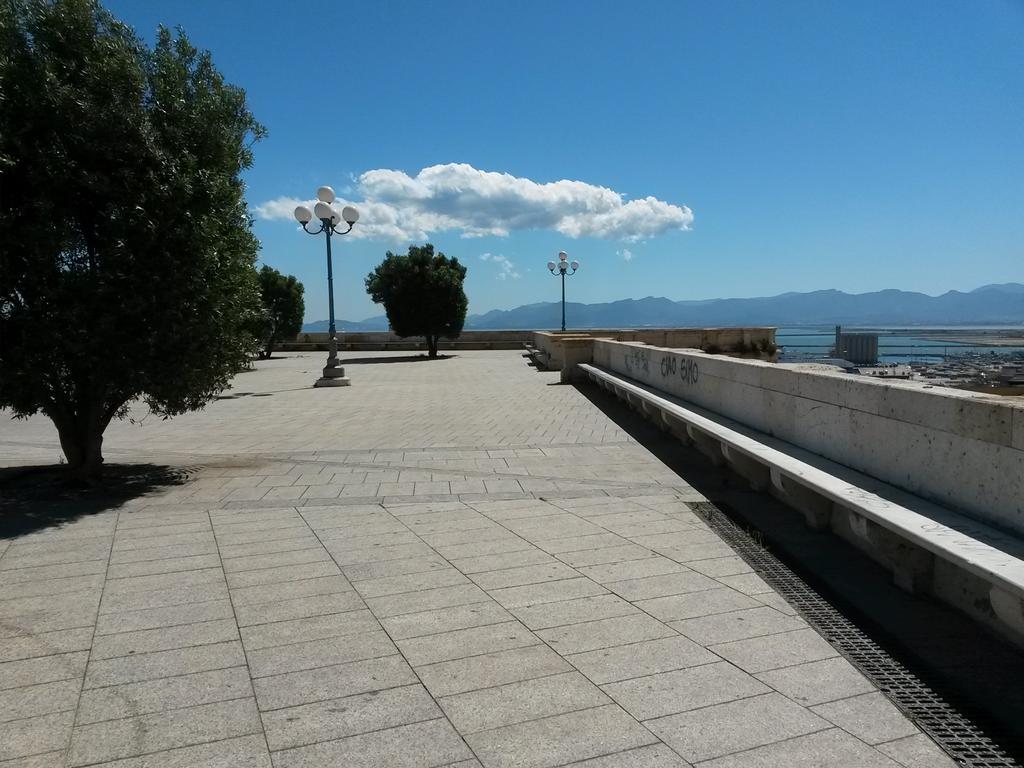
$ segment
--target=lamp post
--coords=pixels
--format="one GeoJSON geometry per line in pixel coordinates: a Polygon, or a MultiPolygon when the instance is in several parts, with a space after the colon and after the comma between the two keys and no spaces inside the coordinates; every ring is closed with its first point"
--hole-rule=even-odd
{"type": "Polygon", "coordinates": [[[577,271],[580,265],[578,261],[568,262],[568,257],[565,251],[560,251],[558,255],[559,262],[549,261],[546,266],[552,274],[561,277],[561,332],[566,331],[565,316],[565,279],[567,274],[572,275],[577,271]]]}
{"type": "Polygon", "coordinates": [[[317,235],[324,233],[326,238],[329,309],[329,355],[321,377],[315,382],[314,387],[337,386],[346,386],[351,383],[338,359],[334,306],[332,253],[331,248],[331,239],[333,235],[344,235],[349,233],[359,218],[359,212],[352,206],[345,206],[339,213],[333,204],[336,198],[333,189],[328,186],[323,186],[318,189],[318,201],[311,212],[307,206],[298,206],[294,212],[295,218],[309,235],[317,235]],[[320,221],[320,226],[310,230],[308,226],[314,217],[320,221]],[[341,232],[337,227],[343,221],[349,226],[341,232]]]}

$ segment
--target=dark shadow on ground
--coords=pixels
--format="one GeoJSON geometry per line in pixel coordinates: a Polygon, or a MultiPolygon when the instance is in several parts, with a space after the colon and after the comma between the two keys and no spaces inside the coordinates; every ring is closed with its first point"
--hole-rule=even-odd
{"type": "Polygon", "coordinates": [[[951,608],[928,597],[908,594],[893,585],[889,573],[836,535],[811,530],[803,522],[802,516],[768,494],[756,492],[741,478],[724,467],[715,467],[702,453],[663,432],[611,394],[591,383],[576,386],[579,392],[632,437],[759,540],[769,550],[892,655],[981,728],[1019,761],[1024,762],[1024,686],[1024,653],[984,627],[951,608]]]}
{"type": "Polygon", "coordinates": [[[392,356],[386,357],[369,357],[341,359],[341,365],[371,364],[417,362],[436,360],[444,360],[456,358],[458,355],[451,354],[447,355],[441,354],[434,358],[422,354],[420,355],[392,356]]]}
{"type": "Polygon", "coordinates": [[[184,484],[194,472],[194,468],[144,464],[105,464],[102,484],[94,488],[68,483],[66,468],[56,465],[0,469],[0,539],[13,538],[46,528],[56,527],[83,517],[118,508],[126,502],[157,490],[184,484]]]}

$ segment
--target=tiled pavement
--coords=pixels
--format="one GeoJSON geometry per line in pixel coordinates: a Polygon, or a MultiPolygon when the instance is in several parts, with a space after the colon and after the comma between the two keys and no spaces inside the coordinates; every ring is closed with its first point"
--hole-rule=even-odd
{"type": "MultiPolygon", "coordinates": [[[[355,387],[339,390],[307,390],[311,360],[299,357],[268,362],[238,378],[247,391],[180,420],[115,426],[108,437],[108,460],[149,460],[193,466],[192,481],[56,527],[0,541],[0,768],[103,765],[130,768],[365,766],[534,766],[751,768],[755,766],[952,767],[949,760],[759,578],[685,505],[702,497],[631,439],[574,388],[551,386],[555,375],[536,373],[509,352],[468,354],[446,361],[351,366],[355,387]]],[[[12,465],[53,455],[55,441],[44,421],[1,423],[0,456],[12,465]]]]}

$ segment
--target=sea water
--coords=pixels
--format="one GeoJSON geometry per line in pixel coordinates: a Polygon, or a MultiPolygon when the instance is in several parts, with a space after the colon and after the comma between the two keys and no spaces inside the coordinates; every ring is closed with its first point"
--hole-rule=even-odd
{"type": "MultiPolygon", "coordinates": [[[[864,328],[844,326],[842,331],[852,333],[879,333],[879,363],[939,362],[950,357],[965,357],[979,355],[1024,356],[1024,346],[996,346],[942,341],[930,336],[917,336],[907,329],[878,327],[864,328]]],[[[776,342],[782,349],[782,358],[790,361],[805,358],[817,358],[829,356],[835,342],[835,330],[833,326],[779,328],[776,334],[776,342]]],[[[975,326],[943,326],[932,329],[921,329],[948,331],[949,337],[965,331],[992,330],[1005,330],[1009,333],[1021,334],[1021,328],[1012,329],[975,326]]]]}

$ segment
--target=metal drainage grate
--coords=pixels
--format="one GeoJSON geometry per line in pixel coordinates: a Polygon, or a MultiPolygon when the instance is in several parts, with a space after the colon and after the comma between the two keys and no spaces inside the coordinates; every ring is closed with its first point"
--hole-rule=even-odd
{"type": "Polygon", "coordinates": [[[959,764],[971,768],[1022,768],[1019,764],[969,720],[872,640],[717,507],[711,502],[688,502],[687,506],[704,519],[753,569],[756,573],[775,589],[826,639],[929,735],[959,764]]]}

